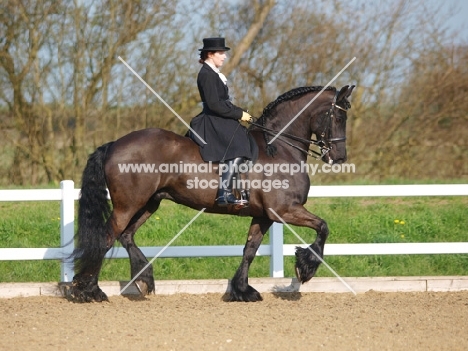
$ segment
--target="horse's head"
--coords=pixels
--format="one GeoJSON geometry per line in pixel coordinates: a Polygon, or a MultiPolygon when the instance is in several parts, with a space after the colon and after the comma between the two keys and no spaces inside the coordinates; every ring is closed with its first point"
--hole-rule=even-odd
{"type": "Polygon", "coordinates": [[[267,155],[274,156],[277,151],[276,145],[286,148],[294,148],[306,155],[315,157],[315,153],[325,162],[329,164],[345,162],[347,158],[346,153],[346,128],[347,110],[351,107],[346,97],[349,97],[355,87],[346,85],[339,92],[333,87],[324,88],[320,86],[300,87],[283,94],[265,108],[259,123],[255,123],[255,127],[263,131],[265,141],[267,145],[266,150],[267,155]],[[309,149],[311,143],[320,147],[320,153],[309,149]],[[323,94],[311,98],[311,94],[318,94],[320,90],[323,94]],[[318,140],[310,140],[313,133],[318,140]],[[274,140],[278,139],[279,143],[274,140]]]}
{"type": "Polygon", "coordinates": [[[334,92],[334,93],[330,106],[325,114],[321,116],[317,119],[311,120],[311,127],[312,131],[317,137],[319,146],[321,150],[321,160],[329,164],[342,163],[347,161],[346,142],[346,129],[347,111],[350,107],[350,104],[347,99],[351,94],[355,86],[354,85],[350,86],[346,85],[339,91],[334,92]]]}

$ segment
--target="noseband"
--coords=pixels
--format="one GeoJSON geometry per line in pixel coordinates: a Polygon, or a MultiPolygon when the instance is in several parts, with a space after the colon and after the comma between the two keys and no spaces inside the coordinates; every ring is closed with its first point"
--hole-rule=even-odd
{"type": "MultiPolygon", "coordinates": [[[[282,133],[277,139],[302,152],[316,159],[320,159],[331,151],[333,143],[345,141],[347,137],[335,138],[325,138],[330,132],[332,121],[336,114],[336,108],[346,112],[346,109],[336,104],[337,97],[339,92],[337,91],[334,96],[330,109],[325,114],[320,126],[322,131],[319,135],[318,140],[305,139],[286,133],[282,133]],[[287,138],[304,143],[309,144],[309,149],[307,150],[301,148],[284,139],[287,138]],[[320,148],[320,152],[310,149],[310,145],[315,145],[320,148]],[[283,135],[286,138],[282,138],[283,135]]],[[[265,127],[262,122],[262,125],[253,122],[251,124],[263,130],[264,132],[274,136],[278,135],[278,131],[265,127]]]]}

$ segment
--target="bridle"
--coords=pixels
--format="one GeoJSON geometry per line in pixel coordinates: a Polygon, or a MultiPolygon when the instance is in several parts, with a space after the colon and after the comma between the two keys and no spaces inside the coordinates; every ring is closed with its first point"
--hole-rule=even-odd
{"type": "Polygon", "coordinates": [[[336,108],[346,112],[347,109],[337,105],[336,102],[339,92],[336,92],[333,99],[330,109],[325,114],[320,125],[319,130],[322,129],[322,133],[318,134],[318,140],[306,139],[286,133],[282,133],[278,136],[278,131],[268,128],[263,125],[265,120],[266,119],[262,118],[262,124],[252,122],[251,125],[255,126],[264,131],[263,132],[272,136],[277,136],[277,139],[315,159],[321,159],[332,150],[332,144],[334,143],[341,142],[346,140],[346,136],[338,138],[326,138],[330,133],[332,121],[336,114],[336,108]],[[296,145],[285,139],[286,138],[304,143],[309,144],[309,148],[306,150],[296,145]],[[320,147],[320,152],[310,149],[311,144],[320,147]]]}

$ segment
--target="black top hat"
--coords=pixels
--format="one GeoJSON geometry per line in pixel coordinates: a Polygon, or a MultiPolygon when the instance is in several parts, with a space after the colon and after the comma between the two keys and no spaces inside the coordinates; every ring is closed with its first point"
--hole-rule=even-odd
{"type": "Polygon", "coordinates": [[[204,38],[203,41],[204,46],[201,50],[200,48],[199,51],[226,51],[230,50],[230,48],[225,46],[225,38],[220,37],[216,37],[214,38],[204,38]]]}

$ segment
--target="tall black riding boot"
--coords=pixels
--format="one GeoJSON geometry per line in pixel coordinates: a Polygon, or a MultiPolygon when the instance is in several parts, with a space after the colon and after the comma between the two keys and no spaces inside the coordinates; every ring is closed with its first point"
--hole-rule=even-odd
{"type": "MultiPolygon", "coordinates": [[[[244,201],[244,207],[247,207],[249,204],[249,189],[244,189],[243,185],[248,185],[248,179],[246,183],[241,178],[240,172],[239,170],[242,164],[246,163],[247,159],[243,157],[238,157],[233,160],[233,161],[238,171],[236,175],[236,181],[235,186],[234,188],[239,192],[241,200],[244,201]]],[[[247,174],[246,170],[243,172],[247,174]]],[[[245,178],[247,179],[247,175],[245,178]]]]}
{"type": "Polygon", "coordinates": [[[222,206],[235,205],[245,207],[249,203],[246,201],[241,199],[237,199],[233,192],[233,188],[234,176],[237,180],[238,169],[238,165],[237,163],[239,158],[234,159],[226,161],[227,170],[224,171],[221,176],[221,184],[219,184],[217,197],[216,202],[217,205],[222,206]]]}

